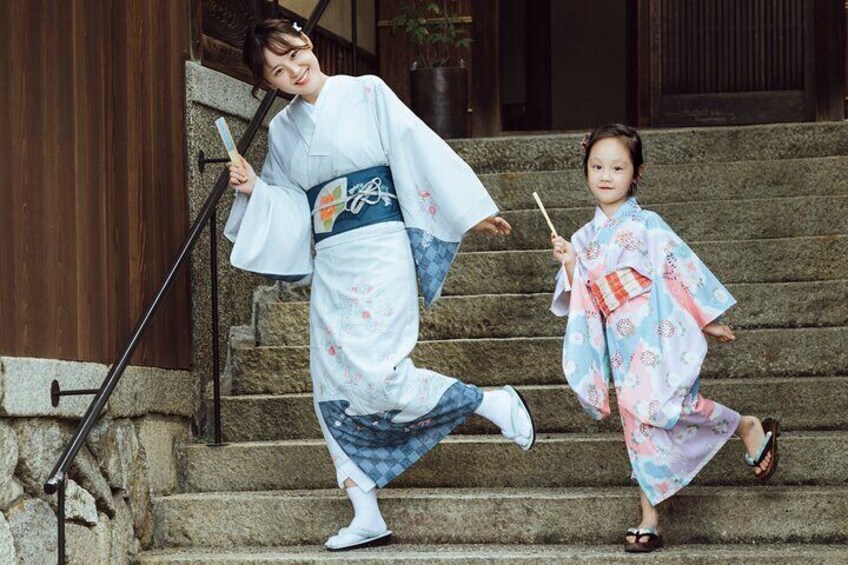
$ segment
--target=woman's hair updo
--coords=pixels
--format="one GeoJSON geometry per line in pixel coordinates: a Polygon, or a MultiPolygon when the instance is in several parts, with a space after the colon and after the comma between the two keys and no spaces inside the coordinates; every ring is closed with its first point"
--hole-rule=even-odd
{"type": "Polygon", "coordinates": [[[243,48],[243,60],[246,66],[250,69],[254,84],[251,94],[256,98],[259,88],[268,89],[274,88],[265,79],[264,73],[266,65],[265,54],[265,48],[278,55],[284,55],[292,50],[298,49],[311,48],[312,44],[294,23],[285,19],[266,19],[249,28],[245,37],[243,48]],[[301,39],[300,43],[294,43],[290,40],[293,36],[301,39]]]}
{"type": "Polygon", "coordinates": [[[620,139],[628,149],[634,170],[634,177],[627,196],[635,195],[640,177],[640,168],[644,163],[641,137],[636,129],[626,125],[615,123],[600,126],[585,136],[581,144],[584,151],[583,162],[584,176],[588,177],[588,163],[593,145],[602,139],[613,138],[620,139]]]}

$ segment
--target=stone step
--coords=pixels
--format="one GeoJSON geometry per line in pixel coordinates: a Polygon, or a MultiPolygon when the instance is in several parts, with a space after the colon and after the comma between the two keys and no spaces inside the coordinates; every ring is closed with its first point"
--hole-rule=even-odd
{"type": "MultiPolygon", "coordinates": [[[[773,124],[738,127],[658,129],[641,131],[646,166],[650,168],[658,165],[778,160],[848,155],[848,126],[843,121],[799,124],[773,124]]],[[[481,138],[451,141],[450,145],[478,174],[529,171],[546,171],[568,169],[582,169],[583,152],[579,145],[584,133],[570,134],[481,138]]]]}
{"type": "MultiPolygon", "coordinates": [[[[736,332],[737,340],[729,344],[710,343],[710,350],[701,374],[708,378],[783,377],[844,374],[848,365],[848,327],[828,328],[766,329],[742,330],[736,332]]],[[[527,338],[433,340],[419,342],[411,357],[417,365],[482,386],[549,384],[562,384],[563,378],[561,363],[562,341],[561,337],[533,337],[527,338]]],[[[309,385],[309,346],[268,346],[264,347],[236,347],[232,349],[234,386],[238,394],[304,392],[309,385]]]]}
{"type": "MultiPolygon", "coordinates": [[[[562,336],[567,320],[550,314],[551,295],[546,293],[443,297],[432,308],[424,310],[421,303],[420,339],[428,340],[456,338],[460,339],[518,337],[562,336]]],[[[788,283],[757,283],[728,285],[729,290],[737,300],[737,304],[724,319],[735,328],[818,327],[848,325],[848,305],[844,304],[848,292],[848,280],[788,283]]],[[[256,322],[260,345],[307,345],[309,341],[309,304],[305,302],[286,302],[274,299],[255,302],[256,322]]]]}
{"type": "MultiPolygon", "coordinates": [[[[848,430],[848,377],[806,377],[800,378],[722,379],[705,379],[702,385],[703,395],[744,414],[777,416],[786,430],[848,430]]],[[[228,396],[222,397],[222,423],[225,440],[232,442],[321,438],[310,392],[281,395],[260,395],[228,396]]],[[[518,386],[528,402],[540,433],[607,431],[621,432],[621,424],[617,414],[615,398],[611,400],[613,415],[600,422],[592,421],[583,411],[568,384],[518,386]]],[[[495,434],[498,430],[484,418],[472,417],[456,430],[456,434],[495,434]]]]}
{"type": "MultiPolygon", "coordinates": [[[[848,235],[830,235],[826,236],[713,242],[690,242],[691,247],[724,284],[766,282],[788,282],[844,279],[848,268],[848,235]]],[[[461,251],[447,279],[443,295],[518,294],[552,292],[557,267],[549,250],[533,250],[472,252],[461,251]]],[[[308,300],[308,287],[295,287],[291,285],[283,285],[273,290],[273,294],[289,302],[308,300]]]]}
{"type": "MultiPolygon", "coordinates": [[[[748,282],[784,282],[844,279],[848,268],[848,236],[843,235],[794,238],[691,243],[691,247],[716,276],[725,284],[748,282]]],[[[549,250],[522,250],[516,251],[472,252],[459,254],[445,284],[444,295],[465,295],[552,292],[557,266],[549,250]]]]}
{"type": "MultiPolygon", "coordinates": [[[[848,194],[848,156],[834,157],[715,163],[694,163],[663,165],[648,165],[638,195],[640,204],[649,206],[663,203],[728,200],[762,198],[766,196],[773,198],[799,196],[832,196],[848,194]]],[[[502,210],[536,210],[536,205],[531,193],[537,191],[547,208],[563,208],[595,205],[595,200],[587,188],[581,168],[565,170],[483,174],[480,179],[502,210]]]]}
{"type": "MultiPolygon", "coordinates": [[[[848,233],[848,196],[805,196],[762,199],[690,202],[645,206],[660,215],[685,242],[805,237],[848,233]]],[[[463,240],[463,251],[487,251],[529,249],[548,249],[550,245],[550,229],[538,208],[503,212],[503,217],[514,227],[510,237],[489,237],[472,235],[463,240]]],[[[565,208],[549,208],[548,212],[558,232],[567,238],[592,219],[595,207],[565,208]]]]}
{"type": "MultiPolygon", "coordinates": [[[[322,546],[302,546],[287,548],[256,548],[250,547],[218,550],[194,549],[178,549],[144,552],[139,557],[140,565],[318,565],[326,563],[354,563],[360,565],[405,565],[411,563],[426,565],[485,565],[491,563],[526,565],[607,565],[630,564],[636,560],[633,555],[624,553],[620,544],[599,546],[549,545],[410,545],[394,544],[386,547],[361,550],[340,554],[329,552],[322,546]]],[[[711,545],[675,545],[651,554],[650,563],[661,565],[737,565],[741,563],[760,563],[770,565],[842,565],[846,563],[844,547],[838,545],[806,544],[753,545],[749,544],[715,544],[711,545]]]]}
{"type": "MultiPolygon", "coordinates": [[[[452,436],[428,453],[421,461],[398,477],[392,486],[403,488],[596,487],[629,486],[631,469],[622,435],[618,433],[589,434],[542,435],[529,453],[523,452],[512,442],[500,436],[452,436]]],[[[336,487],[336,475],[324,441],[319,439],[271,442],[237,443],[219,448],[196,445],[185,447],[185,468],[183,474],[187,492],[286,490],[291,489],[328,489],[336,487]]],[[[835,432],[786,432],[779,440],[781,458],[779,470],[769,484],[794,485],[842,485],[848,483],[848,431],[835,432]]],[[[750,468],[741,461],[745,446],[734,437],[696,477],[694,485],[757,485],[750,468]]]]}
{"type": "MultiPolygon", "coordinates": [[[[636,524],[638,507],[637,487],[510,489],[387,489],[380,492],[381,509],[398,542],[422,544],[489,544],[619,543],[625,529],[636,524]]],[[[766,487],[688,487],[663,504],[662,524],[668,543],[841,543],[848,541],[848,487],[766,487]]],[[[350,521],[350,505],[341,489],[332,490],[178,494],[153,500],[154,545],[158,548],[183,547],[281,546],[323,543],[328,535],[350,521]]]]}

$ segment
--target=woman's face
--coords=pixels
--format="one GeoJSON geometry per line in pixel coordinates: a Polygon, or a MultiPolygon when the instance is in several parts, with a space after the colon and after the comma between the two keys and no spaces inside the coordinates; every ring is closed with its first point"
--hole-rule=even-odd
{"type": "Polygon", "coordinates": [[[614,210],[627,200],[630,187],[635,173],[629,150],[623,141],[617,138],[605,138],[595,143],[592,147],[588,162],[588,173],[587,180],[590,190],[603,210],[614,210]]]}
{"type": "Polygon", "coordinates": [[[307,43],[305,36],[292,36],[285,36],[292,45],[303,45],[302,49],[292,49],[281,55],[266,48],[264,52],[265,58],[265,80],[272,86],[289,94],[301,96],[309,102],[314,104],[326,79],[320,69],[319,63],[312,50],[311,44],[307,43]]]}

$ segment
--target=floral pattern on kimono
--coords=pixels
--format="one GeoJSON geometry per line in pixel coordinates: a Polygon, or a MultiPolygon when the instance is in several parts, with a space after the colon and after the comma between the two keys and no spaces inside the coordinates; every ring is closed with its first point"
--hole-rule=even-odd
{"type": "Polygon", "coordinates": [[[643,210],[632,197],[610,219],[598,208],[592,221],[575,233],[571,240],[577,257],[571,284],[563,267],[559,272],[551,309],[555,314],[568,317],[563,349],[563,371],[585,411],[596,420],[610,415],[609,382],[613,382],[634,477],[653,505],[662,501],[690,482],[735,431],[740,416],[736,412],[700,396],[699,373],[708,348],[702,328],[736,304],[732,296],[692,251],[656,213],[643,210]],[[588,285],[622,269],[631,269],[650,280],[650,284],[604,317],[588,285]]]}
{"type": "Polygon", "coordinates": [[[224,233],[234,244],[230,259],[235,267],[271,276],[311,281],[310,310],[310,362],[315,410],[341,487],[349,477],[365,490],[389,483],[474,412],[482,400],[482,390],[452,377],[417,367],[409,358],[418,340],[419,320],[418,279],[426,306],[436,302],[465,232],[498,209],[474,172],[456,153],[405,106],[380,78],[373,76],[350,77],[338,75],[328,78],[314,106],[297,97],[269,123],[269,152],[251,196],[237,194],[224,233]],[[329,206],[345,194],[340,180],[374,168],[389,167],[401,219],[378,222],[317,239],[312,234],[330,231],[342,213],[341,204],[329,206]],[[315,210],[307,195],[316,186],[327,210],[315,210]]]}

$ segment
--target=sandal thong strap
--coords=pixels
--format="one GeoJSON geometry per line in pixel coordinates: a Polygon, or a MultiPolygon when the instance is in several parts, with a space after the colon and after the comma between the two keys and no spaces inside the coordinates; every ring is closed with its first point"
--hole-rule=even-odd
{"type": "Polygon", "coordinates": [[[646,536],[650,539],[656,539],[660,537],[658,531],[654,528],[645,528],[637,530],[637,534],[639,538],[646,536]]]}
{"type": "Polygon", "coordinates": [[[754,467],[760,464],[765,457],[771,445],[773,435],[771,431],[766,433],[759,447],[756,455],[752,457],[747,453],[744,454],[744,459],[747,465],[754,467]]]}

